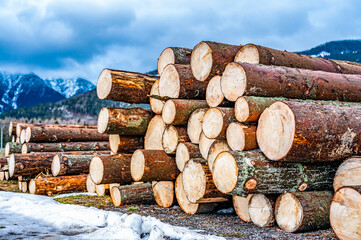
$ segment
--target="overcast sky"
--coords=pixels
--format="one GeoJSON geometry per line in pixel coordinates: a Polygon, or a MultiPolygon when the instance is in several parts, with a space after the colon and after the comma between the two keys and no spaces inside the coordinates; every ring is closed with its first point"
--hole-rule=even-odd
{"type": "Polygon", "coordinates": [[[127,1],[115,0],[0,0],[0,70],[15,73],[24,73],[33,72],[44,78],[61,77],[65,78],[82,77],[95,83],[101,70],[106,67],[133,71],[145,72],[156,69],[156,62],[162,50],[169,46],[180,46],[192,48],[203,39],[233,44],[255,43],[279,49],[293,51],[305,50],[328,41],[346,39],[361,39],[361,3],[356,0],[298,0],[271,0],[249,1],[241,0],[199,1],[195,0],[171,1],[152,0],[146,1],[131,0],[127,1]]]}

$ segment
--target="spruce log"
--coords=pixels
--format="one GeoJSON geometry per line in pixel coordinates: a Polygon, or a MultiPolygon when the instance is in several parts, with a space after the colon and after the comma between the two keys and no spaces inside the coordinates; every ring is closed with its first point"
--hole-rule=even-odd
{"type": "Polygon", "coordinates": [[[169,126],[165,128],[162,139],[163,148],[166,153],[169,154],[174,154],[176,153],[176,149],[179,143],[183,142],[187,142],[190,141],[190,140],[187,134],[187,128],[178,126],[169,125],[169,126]]]}
{"type": "Polygon", "coordinates": [[[46,195],[50,196],[54,194],[58,194],[70,192],[86,192],[86,181],[87,175],[83,174],[85,175],[81,175],[65,176],[55,177],[39,178],[30,180],[29,187],[29,191],[31,194],[46,195]]]}
{"type": "Polygon", "coordinates": [[[343,187],[338,190],[333,197],[332,202],[330,208],[330,223],[333,230],[338,238],[342,240],[357,240],[361,239],[361,185],[355,186],[343,187]]]}
{"type": "Polygon", "coordinates": [[[132,183],[132,178],[130,172],[130,163],[132,155],[130,154],[120,154],[118,155],[109,155],[97,156],[93,157],[90,163],[90,167],[89,169],[90,175],[92,179],[95,184],[118,183],[123,184],[121,185],[132,183]]]}
{"type": "Polygon", "coordinates": [[[102,196],[110,194],[110,184],[95,184],[95,192],[98,196],[102,196]]]}
{"type": "Polygon", "coordinates": [[[12,142],[8,142],[7,144],[6,142],[4,153],[5,151],[5,155],[7,158],[10,154],[15,153],[21,153],[22,148],[22,144],[20,143],[12,142]]]}
{"type": "Polygon", "coordinates": [[[90,176],[90,174],[88,174],[87,177],[86,182],[86,186],[87,192],[91,193],[95,193],[96,191],[95,184],[92,180],[90,176]]]}
{"type": "Polygon", "coordinates": [[[21,148],[21,153],[24,154],[32,152],[59,152],[80,151],[104,151],[109,150],[109,142],[105,141],[99,141],[95,142],[69,142],[47,143],[24,143],[21,148]]]}
{"type": "Polygon", "coordinates": [[[142,184],[137,184],[118,186],[112,187],[110,193],[112,201],[115,206],[130,204],[149,203],[153,203],[154,201],[154,197],[152,189],[152,184],[150,183],[140,183],[142,184]]]}
{"type": "Polygon", "coordinates": [[[174,158],[168,155],[162,150],[151,150],[137,149],[134,153],[131,159],[131,175],[134,181],[141,181],[145,182],[154,181],[170,181],[175,180],[179,172],[176,165],[174,158]]]}
{"type": "Polygon", "coordinates": [[[1,168],[0,171],[0,181],[4,181],[5,177],[5,170],[4,172],[1,168]]]}
{"type": "Polygon", "coordinates": [[[161,99],[160,100],[159,87],[159,80],[157,80],[153,85],[150,92],[150,106],[152,110],[155,114],[162,114],[163,107],[165,103],[165,100],[161,99]]]}
{"type": "Polygon", "coordinates": [[[336,172],[333,183],[334,190],[335,192],[340,188],[344,186],[357,186],[361,185],[361,157],[359,157],[355,156],[347,159],[339,166],[336,172]]]}
{"type": "Polygon", "coordinates": [[[16,143],[20,143],[20,137],[17,137],[15,141],[16,143]]]}
{"type": "Polygon", "coordinates": [[[216,158],[221,152],[227,151],[231,151],[230,147],[229,146],[225,140],[217,140],[213,142],[209,148],[208,152],[207,163],[211,172],[213,171],[213,165],[216,158]]]}
{"type": "Polygon", "coordinates": [[[172,181],[153,181],[152,184],[152,189],[154,197],[154,199],[158,206],[165,208],[167,208],[173,205],[174,199],[174,182],[172,181]]]}
{"type": "Polygon", "coordinates": [[[208,158],[208,153],[211,146],[216,140],[217,139],[211,139],[206,137],[202,131],[201,133],[199,142],[199,146],[200,152],[203,158],[206,159],[208,158]]]}
{"type": "Polygon", "coordinates": [[[298,162],[318,162],[335,161],[352,155],[361,149],[361,107],[344,106],[340,106],[330,103],[311,101],[278,101],[265,110],[260,117],[257,129],[257,141],[260,148],[270,160],[274,160],[298,162]]]}
{"type": "Polygon", "coordinates": [[[27,125],[26,123],[18,123],[16,126],[16,137],[19,138],[20,138],[21,131],[22,129],[26,129],[27,125]]]}
{"type": "Polygon", "coordinates": [[[204,100],[193,100],[173,99],[169,99],[165,104],[163,108],[162,116],[163,120],[166,124],[179,125],[186,125],[190,116],[195,110],[208,107],[207,102],[204,100]]]}
{"type": "Polygon", "coordinates": [[[20,143],[22,144],[26,142],[26,129],[22,129],[20,135],[19,139],[20,137],[20,143]]]}
{"type": "Polygon", "coordinates": [[[234,195],[245,196],[250,193],[276,194],[280,194],[286,191],[294,192],[307,190],[308,191],[331,190],[332,186],[333,177],[337,169],[337,165],[330,163],[326,165],[305,164],[297,163],[281,163],[268,160],[261,152],[252,151],[246,152],[230,152],[221,152],[214,162],[212,176],[216,186],[221,192],[234,195]]]}
{"type": "Polygon", "coordinates": [[[28,192],[28,188],[29,182],[25,181],[19,181],[19,190],[24,193],[28,192]]]}
{"type": "Polygon", "coordinates": [[[22,154],[11,154],[8,160],[9,168],[9,175],[10,177],[23,175],[24,176],[28,175],[37,174],[41,172],[45,169],[49,169],[51,168],[52,160],[57,153],[53,152],[54,153],[44,153],[22,154]]]}
{"type": "Polygon", "coordinates": [[[187,48],[177,47],[169,47],[165,49],[164,49],[160,56],[158,60],[157,67],[158,72],[159,76],[161,76],[165,67],[169,64],[190,64],[190,62],[192,50],[187,48]]]}
{"type": "Polygon", "coordinates": [[[163,136],[163,133],[166,127],[166,125],[163,120],[161,115],[157,115],[153,117],[148,126],[148,128],[145,135],[144,142],[144,147],[145,149],[154,150],[163,150],[162,140],[163,136]]]}
{"type": "Polygon", "coordinates": [[[225,139],[226,135],[226,130],[229,124],[232,122],[236,121],[234,114],[234,108],[228,108],[218,107],[216,108],[212,108],[208,109],[206,113],[204,115],[203,120],[202,129],[204,133],[208,138],[221,139],[225,139]]]}
{"type": "Polygon", "coordinates": [[[149,96],[152,85],[158,78],[158,77],[140,73],[117,70],[104,69],[101,73],[98,79],[97,84],[97,95],[99,99],[103,99],[131,103],[149,103],[149,96]]]}
{"type": "Polygon", "coordinates": [[[9,124],[9,131],[8,129],[9,133],[9,136],[16,136],[16,127],[18,123],[19,125],[19,122],[17,122],[11,121],[9,124]]]}
{"type": "Polygon", "coordinates": [[[258,149],[256,134],[257,126],[247,125],[237,122],[233,122],[229,124],[229,125],[226,132],[226,139],[229,146],[233,151],[244,151],[249,150],[258,149]]]}
{"type": "Polygon", "coordinates": [[[191,159],[194,158],[201,158],[202,156],[199,149],[198,145],[188,142],[182,142],[184,143],[179,143],[177,147],[176,152],[175,160],[178,168],[180,172],[182,172],[186,163],[191,159]]]}
{"type": "Polygon", "coordinates": [[[203,117],[205,113],[207,110],[207,108],[201,108],[203,109],[198,109],[193,112],[190,116],[188,120],[187,129],[187,133],[192,143],[199,144],[200,142],[200,138],[202,131],[203,117]]]}
{"type": "Polygon", "coordinates": [[[274,225],[275,219],[274,212],[275,202],[278,195],[267,195],[267,196],[263,194],[253,194],[250,199],[249,201],[248,208],[249,215],[251,220],[256,226],[263,227],[270,227],[274,225]]]}
{"type": "Polygon", "coordinates": [[[221,76],[214,76],[209,82],[207,86],[206,93],[206,98],[207,104],[211,107],[216,107],[220,106],[225,107],[230,107],[234,105],[234,103],[229,101],[224,98],[224,95],[221,89],[221,76]]]}
{"type": "Polygon", "coordinates": [[[80,125],[62,124],[52,124],[34,123],[19,123],[20,127],[20,129],[25,129],[29,127],[31,128],[36,127],[40,127],[57,128],[80,128],[93,129],[97,129],[97,126],[80,125]]]}
{"type": "Polygon", "coordinates": [[[1,168],[8,164],[8,162],[7,158],[3,157],[0,157],[0,169],[3,169],[1,168]]]}
{"type": "Polygon", "coordinates": [[[292,193],[286,192],[279,196],[276,202],[275,211],[275,216],[278,226],[283,230],[287,232],[294,232],[309,231],[329,228],[330,224],[329,216],[330,210],[330,205],[332,201],[333,193],[332,191],[315,191],[313,192],[300,192],[292,193]]]}
{"type": "Polygon", "coordinates": [[[212,179],[212,175],[204,159],[192,159],[187,162],[182,173],[183,185],[184,191],[188,200],[192,203],[208,202],[216,202],[227,201],[229,200],[227,195],[219,191],[214,184],[212,179]]]}
{"type": "Polygon", "coordinates": [[[16,142],[16,136],[12,136],[11,141],[12,142],[14,142],[12,143],[16,142]]]}
{"type": "Polygon", "coordinates": [[[328,100],[335,100],[355,102],[361,101],[361,96],[359,93],[361,90],[361,75],[333,73],[303,69],[261,65],[257,65],[246,63],[238,63],[234,62],[227,65],[221,79],[221,85],[222,91],[226,99],[230,101],[236,101],[237,98],[244,95],[253,96],[276,97],[281,97],[303,99],[328,100]]]}
{"type": "Polygon", "coordinates": [[[162,74],[159,81],[159,92],[161,96],[172,98],[187,99],[205,99],[206,94],[207,82],[201,82],[196,80],[192,74],[191,70],[190,65],[170,64],[167,65],[162,74]]]}
{"type": "Polygon", "coordinates": [[[9,180],[11,178],[10,175],[9,171],[4,171],[4,175],[5,173],[4,178],[5,180],[9,180]]]}
{"type": "Polygon", "coordinates": [[[296,53],[278,50],[258,45],[252,44],[247,44],[240,49],[237,53],[234,59],[235,62],[243,62],[255,64],[272,65],[315,70],[330,72],[349,74],[361,74],[361,64],[359,63],[345,61],[335,60],[313,57],[307,55],[303,55],[296,53]]]}
{"type": "Polygon", "coordinates": [[[150,121],[154,114],[151,111],[140,108],[130,108],[130,109],[114,107],[103,107],[99,112],[97,124],[99,133],[113,134],[126,135],[133,135],[144,136],[150,121]]]}
{"type": "Polygon", "coordinates": [[[234,195],[232,196],[233,206],[235,211],[237,215],[242,221],[246,222],[250,222],[252,221],[249,215],[248,207],[250,198],[254,195],[252,194],[248,194],[247,197],[243,197],[234,195]]]}
{"type": "Polygon", "coordinates": [[[111,151],[115,154],[126,153],[133,153],[136,149],[143,148],[144,144],[144,138],[139,136],[121,136],[117,134],[110,134],[109,137],[109,143],[111,151]]]}
{"type": "Polygon", "coordinates": [[[200,81],[205,81],[209,80],[214,76],[222,74],[225,68],[228,63],[233,62],[235,56],[242,46],[240,45],[232,45],[221,43],[206,41],[202,41],[196,45],[193,49],[191,57],[191,64],[192,72],[195,78],[200,81]]]}

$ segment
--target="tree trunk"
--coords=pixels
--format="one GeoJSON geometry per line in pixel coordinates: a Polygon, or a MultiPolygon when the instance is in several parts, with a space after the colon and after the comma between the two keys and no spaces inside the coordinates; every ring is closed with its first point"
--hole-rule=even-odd
{"type": "Polygon", "coordinates": [[[212,108],[208,109],[203,118],[203,123],[202,128],[204,133],[208,138],[221,139],[225,139],[226,137],[226,130],[230,123],[236,121],[235,116],[234,108],[226,108],[218,107],[216,108],[212,108]]]}
{"type": "Polygon", "coordinates": [[[19,122],[17,122],[11,121],[9,124],[9,136],[16,136],[16,127],[18,123],[19,125],[19,122]]]}
{"type": "Polygon", "coordinates": [[[103,107],[99,113],[97,122],[98,126],[98,131],[101,133],[112,134],[127,135],[131,135],[144,136],[150,121],[154,114],[150,111],[139,108],[130,108],[130,109],[114,107],[103,107]]]}
{"type": "Polygon", "coordinates": [[[236,213],[241,220],[245,222],[250,222],[252,221],[249,215],[248,207],[250,198],[254,195],[252,194],[248,194],[247,197],[243,197],[234,195],[232,196],[233,206],[236,213]]]}
{"type": "Polygon", "coordinates": [[[287,232],[293,232],[310,231],[329,228],[330,224],[329,215],[330,217],[330,205],[332,201],[333,192],[329,191],[315,191],[313,192],[302,192],[292,193],[286,192],[281,195],[277,200],[275,208],[275,215],[278,226],[283,230],[287,232]]]}
{"type": "Polygon", "coordinates": [[[235,108],[235,118],[240,122],[254,122],[258,121],[258,120],[261,115],[263,111],[275,102],[279,100],[284,100],[286,99],[278,98],[259,97],[249,96],[243,96],[245,97],[240,97],[236,100],[234,108],[235,108]]]}
{"type": "Polygon", "coordinates": [[[361,223],[361,185],[355,186],[343,187],[338,190],[333,197],[332,202],[330,208],[330,213],[329,217],[331,226],[336,235],[339,239],[356,240],[361,239],[361,233],[360,229],[361,223]]]}
{"type": "Polygon", "coordinates": [[[163,136],[163,133],[166,127],[166,125],[163,120],[161,116],[162,115],[157,115],[153,117],[148,126],[147,132],[146,132],[144,140],[144,148],[150,150],[163,150],[162,140],[163,136]]]}
{"type": "Polygon", "coordinates": [[[118,101],[130,103],[149,103],[149,96],[152,85],[158,78],[158,77],[140,73],[117,70],[104,69],[101,73],[98,79],[97,84],[97,95],[99,99],[118,101]]]}
{"type": "Polygon", "coordinates": [[[90,176],[90,174],[88,174],[87,177],[86,182],[86,186],[87,192],[91,193],[95,193],[96,191],[95,184],[92,180],[90,176]]]}
{"type": "Polygon", "coordinates": [[[361,64],[353,62],[326,59],[322,58],[311,57],[307,55],[303,55],[296,53],[278,50],[258,45],[252,44],[247,44],[240,49],[236,55],[234,61],[237,62],[244,62],[256,64],[271,65],[282,66],[323,71],[330,72],[349,74],[361,74],[361,64]]]}
{"type": "Polygon", "coordinates": [[[225,107],[230,107],[234,106],[234,103],[229,101],[224,98],[224,95],[221,89],[221,76],[214,76],[209,82],[207,86],[206,93],[206,100],[209,107],[216,107],[220,106],[225,107]]]}
{"type": "Polygon", "coordinates": [[[112,187],[111,191],[110,193],[113,204],[116,206],[131,204],[148,203],[153,203],[154,201],[154,197],[152,189],[152,184],[150,183],[143,183],[141,184],[137,184],[127,185],[112,187]]]}
{"type": "Polygon", "coordinates": [[[21,153],[22,145],[21,143],[9,142],[7,144],[6,142],[4,153],[5,151],[5,155],[7,158],[10,154],[15,153],[21,153]]]}
{"type": "Polygon", "coordinates": [[[177,147],[176,152],[175,160],[178,168],[180,172],[184,172],[183,171],[185,165],[190,159],[195,158],[201,158],[202,156],[199,149],[198,145],[188,142],[182,142],[184,143],[179,143],[177,147]]]}
{"type": "Polygon", "coordinates": [[[214,184],[212,179],[212,175],[207,165],[203,160],[199,161],[195,159],[192,159],[185,165],[183,173],[182,171],[183,185],[184,191],[188,200],[192,203],[207,202],[209,203],[212,202],[228,201],[228,197],[226,194],[222,193],[218,190],[214,184]]]}
{"type": "Polygon", "coordinates": [[[176,165],[174,158],[168,155],[162,150],[147,150],[139,149],[134,152],[131,161],[131,175],[134,181],[141,181],[145,182],[156,181],[170,181],[175,180],[179,172],[176,165]]]}
{"type": "Polygon", "coordinates": [[[361,95],[359,94],[361,90],[361,75],[333,73],[303,69],[250,64],[246,63],[238,63],[234,62],[227,65],[221,80],[221,87],[226,99],[230,101],[236,101],[237,98],[244,95],[253,96],[276,97],[281,97],[301,99],[330,100],[337,100],[355,102],[361,101],[361,95]]]}
{"type": "Polygon", "coordinates": [[[20,143],[22,144],[26,142],[26,129],[22,129],[20,135],[20,143]]]}
{"type": "Polygon", "coordinates": [[[319,165],[295,163],[281,163],[268,160],[261,152],[224,152],[218,155],[213,165],[213,180],[218,189],[222,192],[233,195],[245,196],[250,193],[276,194],[280,194],[286,191],[294,192],[307,190],[308,191],[331,190],[333,178],[337,168],[336,164],[319,165]]]}
{"type": "Polygon", "coordinates": [[[190,63],[191,56],[192,50],[187,48],[177,47],[169,47],[165,49],[164,49],[160,56],[158,60],[157,68],[159,76],[161,76],[165,67],[169,64],[185,64],[189,65],[190,63]]]}
{"type": "Polygon", "coordinates": [[[154,196],[155,201],[160,207],[167,208],[173,205],[174,199],[174,182],[172,181],[153,181],[152,184],[152,189],[154,196]]]}
{"type": "Polygon", "coordinates": [[[188,120],[187,129],[187,133],[192,143],[197,144],[201,143],[200,142],[200,138],[202,131],[203,116],[208,109],[209,108],[201,108],[203,109],[198,109],[193,112],[190,116],[188,120]]]}
{"type": "Polygon", "coordinates": [[[225,140],[215,140],[211,145],[208,151],[207,163],[211,172],[213,171],[213,165],[215,160],[220,153],[226,151],[231,151],[230,147],[229,146],[225,140]]]}
{"type": "Polygon", "coordinates": [[[274,225],[275,220],[274,211],[275,204],[276,198],[280,195],[267,195],[267,196],[263,194],[253,194],[249,201],[248,207],[249,215],[251,220],[256,226],[263,227],[270,227],[274,225]]]}
{"type": "Polygon", "coordinates": [[[60,194],[70,192],[86,192],[86,181],[87,175],[74,175],[72,176],[66,176],[54,177],[42,178],[32,179],[29,184],[29,191],[31,194],[46,195],[60,194]]]}
{"type": "Polygon", "coordinates": [[[274,103],[266,110],[262,114],[259,120],[257,132],[257,139],[259,147],[270,160],[275,160],[295,162],[318,162],[335,161],[352,155],[361,150],[361,107],[337,106],[337,104],[312,101],[283,101],[274,103]]]}
{"type": "Polygon", "coordinates": [[[27,125],[26,123],[18,123],[16,126],[16,137],[19,138],[20,138],[21,132],[22,129],[26,129],[27,125]]]}
{"type": "Polygon", "coordinates": [[[169,125],[169,126],[165,128],[162,139],[163,148],[166,153],[169,154],[174,154],[176,153],[176,149],[179,143],[183,142],[187,142],[190,141],[190,140],[187,134],[187,128],[185,127],[175,126],[169,125]]]}
{"type": "Polygon", "coordinates": [[[1,168],[0,170],[0,181],[4,181],[5,177],[5,173],[1,168]]]}
{"type": "Polygon", "coordinates": [[[27,181],[19,181],[19,191],[23,192],[24,193],[28,192],[28,186],[29,182],[27,181]]]}
{"type": "Polygon", "coordinates": [[[347,159],[339,166],[336,172],[333,183],[334,190],[335,192],[340,188],[346,186],[360,186],[361,184],[361,157],[359,157],[355,156],[347,159]]]}
{"type": "Polygon", "coordinates": [[[191,70],[190,65],[169,64],[164,70],[160,78],[159,83],[159,90],[160,96],[163,96],[171,98],[188,99],[200,99],[204,100],[206,95],[207,82],[201,82],[196,80],[193,75],[191,70]]]}
{"type": "Polygon", "coordinates": [[[232,45],[221,43],[206,41],[202,41],[196,45],[193,49],[191,57],[191,66],[193,74],[197,80],[202,81],[206,81],[217,75],[221,75],[225,68],[228,63],[233,62],[235,56],[242,46],[240,45],[232,45]]]}
{"type": "Polygon", "coordinates": [[[110,134],[109,137],[109,143],[111,151],[115,154],[128,153],[132,153],[136,150],[144,147],[144,138],[139,136],[123,136],[116,134],[110,134]]]}
{"type": "Polygon", "coordinates": [[[203,132],[202,132],[200,136],[199,145],[200,152],[203,158],[206,159],[208,158],[208,153],[211,146],[216,140],[217,139],[211,139],[206,137],[203,132]]]}
{"type": "Polygon", "coordinates": [[[23,144],[21,149],[21,153],[24,154],[32,152],[59,152],[80,151],[104,151],[109,150],[109,142],[105,141],[101,141],[99,142],[67,142],[45,143],[25,143],[23,144]]]}
{"type": "Polygon", "coordinates": [[[54,157],[54,156],[59,153],[54,152],[52,153],[44,153],[22,154],[11,154],[8,161],[9,161],[9,171],[10,177],[17,176],[24,176],[28,175],[37,174],[41,172],[45,169],[50,169],[51,167],[52,161],[54,157]]]}
{"type": "Polygon", "coordinates": [[[0,157],[0,169],[2,169],[2,167],[8,164],[7,158],[3,157],[0,157]]]}
{"type": "Polygon", "coordinates": [[[4,178],[6,181],[10,179],[11,178],[10,175],[9,171],[4,171],[4,175],[5,173],[4,178]]]}
{"type": "Polygon", "coordinates": [[[155,114],[162,114],[163,107],[165,103],[165,100],[161,99],[160,100],[159,87],[159,80],[157,80],[153,85],[150,92],[150,106],[152,110],[155,114]]]}
{"type": "Polygon", "coordinates": [[[195,110],[208,107],[207,102],[204,100],[193,100],[173,99],[169,99],[165,104],[163,108],[162,116],[163,120],[166,124],[179,125],[186,125],[190,116],[195,110]]]}
{"type": "Polygon", "coordinates": [[[227,142],[230,148],[234,151],[245,151],[249,150],[258,149],[258,146],[256,136],[256,134],[257,126],[247,125],[237,122],[233,122],[229,124],[229,125],[226,132],[226,136],[227,142]]]}
{"type": "Polygon", "coordinates": [[[130,171],[130,165],[132,154],[121,154],[119,155],[111,155],[97,156],[92,158],[90,165],[90,175],[92,179],[95,184],[118,183],[122,184],[122,185],[131,183],[132,179],[130,171]]]}
{"type": "Polygon", "coordinates": [[[95,192],[98,196],[102,196],[110,194],[110,184],[96,184],[95,187],[95,192]]]}

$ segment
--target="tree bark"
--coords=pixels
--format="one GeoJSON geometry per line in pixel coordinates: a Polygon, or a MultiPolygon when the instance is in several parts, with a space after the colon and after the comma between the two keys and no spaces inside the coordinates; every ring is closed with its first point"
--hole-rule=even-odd
{"type": "Polygon", "coordinates": [[[198,145],[188,142],[182,142],[184,143],[179,143],[177,147],[176,152],[175,160],[178,168],[180,172],[184,172],[183,171],[185,165],[190,159],[195,158],[201,158],[202,156],[199,149],[198,145]]]}
{"type": "Polygon", "coordinates": [[[294,192],[297,191],[308,191],[331,190],[333,178],[337,168],[336,164],[319,165],[295,163],[281,163],[268,160],[261,152],[234,152],[233,151],[220,153],[213,164],[213,180],[218,189],[222,192],[233,195],[245,196],[250,193],[276,194],[280,194],[286,191],[294,192]]]}
{"type": "Polygon", "coordinates": [[[330,205],[332,201],[333,192],[329,191],[316,191],[312,192],[301,192],[291,193],[285,192],[277,199],[275,209],[275,215],[278,226],[283,230],[287,232],[294,232],[309,231],[329,228],[330,224],[329,216],[330,210],[330,205]]]}
{"type": "Polygon", "coordinates": [[[163,120],[161,116],[162,115],[157,115],[153,117],[148,126],[147,132],[146,132],[144,140],[144,148],[150,150],[163,150],[162,140],[163,136],[163,133],[166,127],[166,125],[163,120]]]}
{"type": "Polygon", "coordinates": [[[190,140],[187,134],[187,128],[185,127],[169,125],[170,126],[166,127],[163,133],[162,142],[164,151],[168,154],[174,154],[176,153],[176,149],[179,143],[183,142],[187,142],[190,141],[190,140]]]}
{"type": "Polygon", "coordinates": [[[174,182],[172,181],[153,181],[152,184],[152,190],[154,195],[154,199],[158,206],[165,208],[167,208],[173,205],[174,199],[174,182]]]}
{"type": "Polygon", "coordinates": [[[83,175],[63,176],[58,177],[54,177],[42,178],[32,179],[29,184],[29,191],[31,194],[46,195],[50,196],[54,194],[58,194],[70,192],[86,192],[86,181],[87,175],[83,175]]]}
{"type": "Polygon", "coordinates": [[[159,58],[158,59],[157,68],[159,76],[161,76],[165,67],[169,64],[185,64],[189,65],[191,57],[192,49],[185,48],[179,47],[169,47],[165,49],[164,49],[159,58]]]}
{"type": "Polygon", "coordinates": [[[230,123],[236,121],[235,116],[234,108],[228,108],[218,107],[216,108],[212,108],[208,109],[203,118],[203,122],[202,129],[204,133],[208,138],[219,139],[225,139],[226,137],[226,130],[230,123]]]}
{"type": "Polygon", "coordinates": [[[254,195],[252,194],[248,194],[247,197],[243,197],[234,195],[232,196],[233,206],[235,211],[237,215],[242,221],[246,222],[250,222],[252,221],[249,215],[248,208],[250,198],[254,195]]]}
{"type": "Polygon", "coordinates": [[[8,164],[7,158],[3,157],[0,157],[0,169],[2,169],[2,167],[8,164]]]}
{"type": "Polygon", "coordinates": [[[195,110],[208,107],[207,102],[204,100],[193,100],[173,99],[169,99],[165,104],[163,108],[162,116],[163,120],[166,124],[179,125],[186,125],[190,116],[195,110]]]}
{"type": "Polygon", "coordinates": [[[202,127],[203,119],[205,112],[209,109],[207,108],[203,108],[193,111],[188,120],[187,129],[187,133],[192,143],[197,144],[201,143],[200,142],[200,138],[202,131],[202,127]]]}
{"type": "Polygon", "coordinates": [[[42,172],[45,169],[50,169],[51,167],[52,161],[54,157],[54,156],[59,153],[53,152],[54,153],[50,153],[16,154],[11,154],[9,158],[9,171],[10,177],[17,176],[23,176],[35,174],[42,172]]]}
{"type": "Polygon", "coordinates": [[[149,103],[149,96],[152,85],[159,77],[144,74],[140,73],[117,70],[104,69],[101,73],[98,79],[97,86],[97,95],[99,99],[103,99],[131,103],[149,103]]]}
{"type": "Polygon", "coordinates": [[[150,111],[139,108],[130,108],[130,109],[114,107],[103,107],[99,113],[98,118],[98,131],[101,133],[112,134],[127,135],[131,135],[144,136],[150,121],[154,114],[150,111]]]}
{"type": "Polygon", "coordinates": [[[134,152],[131,161],[131,175],[134,181],[141,181],[145,182],[156,181],[170,181],[175,180],[179,172],[176,165],[174,158],[168,155],[162,150],[147,150],[139,149],[134,152]]]}
{"type": "Polygon", "coordinates": [[[105,141],[101,141],[99,142],[69,142],[47,143],[25,143],[23,144],[21,149],[21,153],[24,154],[32,152],[59,152],[80,151],[102,151],[109,150],[109,142],[105,141]]]}
{"type": "Polygon", "coordinates": [[[197,80],[202,81],[208,81],[213,77],[217,75],[221,75],[225,68],[228,63],[233,62],[235,56],[242,46],[240,45],[233,45],[227,44],[208,41],[202,41],[196,45],[193,49],[191,57],[191,66],[193,74],[197,80]]]}
{"type": "Polygon", "coordinates": [[[130,154],[121,154],[119,155],[111,155],[97,156],[92,158],[90,165],[90,175],[92,179],[95,184],[118,183],[122,184],[122,185],[131,183],[132,181],[130,170],[131,159],[132,155],[130,154]]]}
{"type": "Polygon", "coordinates": [[[5,151],[5,155],[7,158],[10,154],[15,153],[21,153],[22,145],[21,143],[9,142],[7,144],[6,142],[4,153],[5,151]]]}
{"type": "Polygon", "coordinates": [[[258,45],[252,44],[247,44],[241,48],[235,57],[234,62],[244,62],[267,65],[285,66],[287,67],[307,69],[338,73],[349,74],[361,74],[361,64],[359,63],[345,61],[335,60],[313,57],[307,55],[303,55],[296,53],[278,50],[258,45]]]}
{"type": "Polygon", "coordinates": [[[152,184],[150,183],[143,183],[141,184],[134,184],[130,185],[116,186],[111,189],[111,198],[114,205],[116,206],[139,203],[150,203],[154,202],[154,197],[152,189],[152,184]]]}
{"type": "Polygon", "coordinates": [[[294,162],[317,162],[336,161],[347,157],[359,152],[361,148],[361,107],[344,106],[338,106],[333,103],[328,103],[312,101],[283,101],[274,103],[266,110],[262,114],[259,120],[257,132],[257,139],[259,147],[270,160],[276,160],[294,162]]]}
{"type": "Polygon", "coordinates": [[[361,157],[359,157],[355,156],[347,159],[339,166],[336,172],[333,183],[334,190],[335,192],[340,188],[346,186],[360,186],[361,184],[361,157]]]}
{"type": "Polygon", "coordinates": [[[226,139],[229,146],[233,151],[245,151],[249,150],[258,149],[258,146],[256,137],[256,133],[257,127],[252,125],[248,125],[242,124],[238,122],[233,122],[229,124],[229,125],[226,132],[226,139]]]}
{"type": "Polygon", "coordinates": [[[263,227],[270,227],[274,225],[275,219],[274,210],[276,198],[280,195],[267,195],[267,196],[263,194],[253,194],[250,199],[249,202],[248,207],[249,215],[251,220],[256,226],[263,227]]]}
{"type": "Polygon", "coordinates": [[[121,136],[117,134],[110,134],[109,137],[109,143],[111,151],[115,154],[128,153],[132,153],[136,150],[144,147],[144,138],[139,136],[121,136]]]}

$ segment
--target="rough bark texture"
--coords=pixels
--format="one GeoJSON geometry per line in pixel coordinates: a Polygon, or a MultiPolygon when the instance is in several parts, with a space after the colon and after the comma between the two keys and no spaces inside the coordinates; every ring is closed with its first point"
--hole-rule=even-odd
{"type": "Polygon", "coordinates": [[[149,103],[149,96],[152,85],[158,78],[158,77],[140,73],[108,69],[104,69],[98,78],[97,89],[98,98],[102,99],[132,103],[149,103]],[[111,81],[111,88],[109,92],[104,90],[105,81],[111,81]],[[107,80],[102,80],[103,76],[107,80]]]}
{"type": "Polygon", "coordinates": [[[189,100],[175,99],[171,99],[166,102],[164,109],[163,107],[163,110],[162,117],[164,121],[166,124],[179,125],[186,125],[190,116],[195,110],[208,107],[207,102],[204,100],[189,100]],[[173,106],[169,107],[173,109],[168,109],[168,104],[173,106]],[[167,104],[168,101],[173,102],[167,104]],[[175,110],[174,112],[171,110],[175,110]]]}
{"type": "Polygon", "coordinates": [[[143,148],[144,144],[144,139],[143,137],[135,136],[121,136],[116,134],[113,134],[109,135],[109,143],[111,151],[115,154],[126,153],[132,153],[136,150],[140,148],[143,148]]]}
{"type": "Polygon", "coordinates": [[[86,192],[86,181],[87,175],[83,175],[63,176],[58,177],[54,177],[42,178],[32,179],[29,184],[29,190],[31,194],[48,195],[50,196],[54,194],[58,194],[70,192],[86,192]]]}
{"type": "Polygon", "coordinates": [[[339,188],[346,186],[360,186],[361,184],[361,157],[353,157],[346,159],[338,168],[334,178],[333,185],[335,193],[339,188]]]}
{"type": "Polygon", "coordinates": [[[109,142],[105,141],[100,141],[98,142],[70,142],[48,143],[24,143],[22,147],[22,151],[20,151],[24,154],[32,152],[59,152],[80,151],[102,151],[109,150],[109,142]]]}
{"type": "Polygon", "coordinates": [[[150,121],[154,114],[151,111],[140,108],[130,108],[130,109],[114,107],[104,107],[100,112],[98,119],[98,131],[102,133],[110,134],[129,135],[135,135],[144,136],[150,121]]]}
{"type": "Polygon", "coordinates": [[[168,47],[162,52],[159,59],[158,60],[157,68],[159,76],[161,76],[165,66],[169,64],[190,64],[192,49],[185,48],[179,47],[168,47]],[[174,58],[172,62],[162,62],[162,64],[160,64],[160,60],[162,56],[165,51],[171,51],[173,54],[174,58]]]}
{"type": "Polygon", "coordinates": [[[12,142],[8,142],[7,144],[6,142],[5,149],[5,155],[7,158],[10,154],[15,153],[21,153],[22,148],[22,144],[20,143],[12,142]]]}
{"type": "Polygon", "coordinates": [[[144,183],[140,184],[136,184],[120,186],[116,186],[111,189],[111,197],[114,205],[117,206],[129,204],[140,203],[150,203],[154,202],[154,198],[152,188],[152,184],[150,183],[144,183]],[[119,195],[120,199],[115,200],[115,194],[119,195]]]}
{"type": "Polygon", "coordinates": [[[14,165],[13,169],[9,169],[11,176],[9,177],[16,176],[21,176],[28,175],[37,174],[41,172],[45,169],[50,169],[51,167],[52,161],[54,157],[54,156],[59,153],[54,152],[50,153],[44,153],[22,154],[12,154],[10,157],[9,164],[12,158],[14,159],[14,165]]]}

